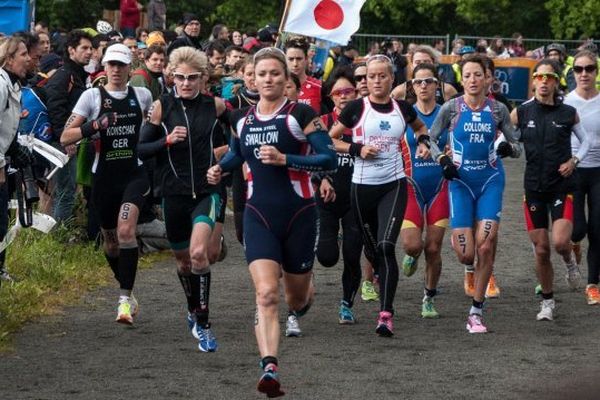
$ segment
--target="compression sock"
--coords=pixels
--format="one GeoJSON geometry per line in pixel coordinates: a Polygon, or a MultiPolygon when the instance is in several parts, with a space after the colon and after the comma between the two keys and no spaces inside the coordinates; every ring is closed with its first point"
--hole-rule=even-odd
{"type": "Polygon", "coordinates": [[[484,302],[479,302],[474,299],[472,301],[472,305],[470,309],[470,314],[477,314],[481,316],[482,315],[482,311],[484,304],[484,302]]]}
{"type": "Polygon", "coordinates": [[[177,273],[185,294],[188,305],[188,311],[193,312],[199,307],[200,275],[191,274],[187,275],[183,274],[178,271],[177,273]]]}
{"type": "Polygon", "coordinates": [[[138,258],[139,256],[137,242],[129,245],[125,244],[120,246],[118,268],[121,289],[130,292],[133,288],[137,270],[138,258]]]}
{"type": "Polygon", "coordinates": [[[203,327],[208,326],[209,310],[210,284],[211,280],[211,274],[209,269],[205,269],[202,274],[195,274],[192,269],[192,273],[198,277],[199,284],[197,292],[198,294],[198,307],[196,307],[195,312],[198,324],[203,327]]]}
{"type": "Polygon", "coordinates": [[[119,282],[120,282],[119,277],[119,257],[112,257],[105,253],[104,255],[110,267],[113,272],[115,279],[119,282]]]}
{"type": "Polygon", "coordinates": [[[547,293],[543,293],[542,291],[542,299],[544,300],[548,300],[553,299],[553,292],[547,293]]]}

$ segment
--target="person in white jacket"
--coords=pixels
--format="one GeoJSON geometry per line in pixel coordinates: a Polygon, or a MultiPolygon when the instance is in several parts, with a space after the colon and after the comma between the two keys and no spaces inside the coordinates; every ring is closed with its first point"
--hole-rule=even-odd
{"type": "MultiPolygon", "coordinates": [[[[6,174],[5,170],[6,164],[5,156],[15,138],[21,115],[21,87],[20,80],[25,78],[31,59],[25,44],[21,38],[13,37],[0,38],[0,241],[4,239],[8,229],[8,192],[6,183],[6,174]]],[[[4,267],[4,252],[0,252],[0,280],[13,280],[4,267]]]]}

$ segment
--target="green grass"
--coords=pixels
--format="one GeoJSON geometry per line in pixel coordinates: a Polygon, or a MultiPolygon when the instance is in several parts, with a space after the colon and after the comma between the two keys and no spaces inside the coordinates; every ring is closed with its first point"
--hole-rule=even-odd
{"type": "MultiPolygon", "coordinates": [[[[65,230],[58,230],[46,235],[32,229],[22,229],[15,240],[7,249],[7,266],[10,273],[19,280],[15,283],[3,282],[0,288],[0,351],[10,349],[12,334],[18,331],[23,324],[40,316],[58,313],[64,305],[77,303],[86,292],[113,282],[112,273],[105,260],[101,250],[95,250],[93,244],[69,240],[73,235],[65,230]]],[[[166,252],[143,257],[140,264],[142,268],[165,256],[166,252]]]]}

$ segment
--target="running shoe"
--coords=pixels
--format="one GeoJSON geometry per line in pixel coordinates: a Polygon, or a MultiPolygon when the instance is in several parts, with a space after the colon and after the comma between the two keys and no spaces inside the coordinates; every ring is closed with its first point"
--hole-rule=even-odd
{"type": "Polygon", "coordinates": [[[0,266],[0,280],[8,282],[13,283],[16,281],[8,272],[5,267],[6,266],[0,266]]]}
{"type": "Polygon", "coordinates": [[[488,332],[486,327],[483,323],[482,316],[478,314],[470,314],[467,320],[466,329],[467,329],[469,333],[475,334],[486,333],[488,332]]]}
{"type": "Polygon", "coordinates": [[[379,299],[379,295],[377,292],[373,283],[369,281],[365,280],[362,284],[361,289],[361,297],[363,301],[378,301],[379,299]]]}
{"type": "Polygon", "coordinates": [[[131,307],[131,315],[132,317],[136,317],[138,315],[139,311],[139,305],[137,299],[131,294],[129,298],[129,303],[131,307]]]}
{"type": "Polygon", "coordinates": [[[119,302],[117,315],[116,322],[128,325],[133,325],[133,317],[131,311],[131,304],[128,298],[127,300],[122,300],[119,302]]]}
{"type": "Polygon", "coordinates": [[[391,313],[387,311],[381,311],[379,314],[377,327],[375,332],[380,336],[385,337],[389,337],[393,336],[393,317],[391,313]]]}
{"type": "Polygon", "coordinates": [[[220,246],[220,252],[218,257],[217,260],[219,262],[223,261],[226,257],[228,252],[228,249],[226,244],[225,239],[223,235],[221,235],[220,246]]]}
{"type": "Polygon", "coordinates": [[[581,243],[573,243],[572,247],[573,253],[574,254],[577,265],[581,265],[582,258],[582,254],[581,243]]]}
{"type": "Polygon", "coordinates": [[[427,319],[439,318],[439,314],[435,308],[434,305],[434,299],[430,297],[425,296],[423,299],[422,306],[422,313],[421,311],[422,318],[429,318],[427,319]]]}
{"type": "Polygon", "coordinates": [[[465,295],[469,297],[473,297],[474,296],[475,288],[474,276],[474,272],[466,271],[465,270],[464,281],[464,287],[465,295]]]}
{"type": "Polygon", "coordinates": [[[339,324],[353,324],[356,322],[352,309],[346,305],[345,305],[343,301],[340,305],[339,310],[339,324]]]}
{"type": "Polygon", "coordinates": [[[402,262],[402,266],[403,272],[406,277],[410,277],[411,276],[415,273],[418,267],[418,258],[413,257],[409,255],[405,255],[402,262]]]}
{"type": "Polygon", "coordinates": [[[215,352],[218,346],[216,339],[210,328],[210,323],[203,327],[199,324],[195,322],[192,332],[193,336],[199,341],[198,346],[199,350],[203,352],[215,352]]]}
{"type": "Polygon", "coordinates": [[[286,337],[300,337],[302,334],[299,324],[297,316],[293,314],[289,314],[287,319],[286,322],[286,329],[285,333],[286,337]]]}
{"type": "Polygon", "coordinates": [[[537,284],[537,285],[534,290],[535,291],[535,295],[540,296],[541,296],[542,292],[542,288],[541,284],[537,284]]]}
{"type": "Polygon", "coordinates": [[[488,283],[488,285],[486,289],[485,297],[488,298],[498,298],[500,295],[500,290],[499,286],[498,286],[494,275],[492,274],[488,283]]]}
{"type": "Polygon", "coordinates": [[[277,370],[277,366],[274,364],[269,364],[263,369],[263,373],[257,385],[257,390],[262,393],[266,394],[268,398],[274,398],[282,396],[286,393],[281,390],[277,370]]]}
{"type": "Polygon", "coordinates": [[[581,275],[578,264],[567,265],[567,272],[565,276],[567,282],[570,289],[574,291],[580,288],[581,284],[581,275]]]}
{"type": "Polygon", "coordinates": [[[593,305],[600,304],[600,291],[597,285],[593,284],[589,284],[586,286],[585,293],[588,305],[593,305]]]}
{"type": "Polygon", "coordinates": [[[193,314],[188,311],[186,320],[187,322],[188,328],[191,332],[192,331],[196,322],[195,318],[194,318],[193,314]]]}
{"type": "Polygon", "coordinates": [[[555,303],[554,299],[546,299],[548,300],[544,300],[539,304],[541,305],[541,309],[539,313],[537,314],[536,319],[539,321],[547,320],[548,321],[552,321],[553,319],[553,312],[555,307],[555,303]]]}

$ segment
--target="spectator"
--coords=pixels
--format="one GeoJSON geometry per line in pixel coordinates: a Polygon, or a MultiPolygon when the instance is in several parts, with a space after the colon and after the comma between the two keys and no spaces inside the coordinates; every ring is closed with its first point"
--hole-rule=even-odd
{"type": "Polygon", "coordinates": [[[148,37],[146,40],[146,45],[148,48],[152,46],[159,46],[166,47],[166,43],[167,44],[162,32],[158,31],[154,31],[149,33],[148,37]]]}
{"type": "Polygon", "coordinates": [[[45,33],[47,36],[49,33],[48,24],[44,21],[38,21],[34,27],[34,32],[38,34],[38,35],[41,33],[45,33]]]}
{"type": "Polygon", "coordinates": [[[199,18],[195,14],[189,13],[185,13],[182,18],[183,30],[182,35],[180,36],[169,45],[167,52],[168,55],[177,48],[187,46],[202,50],[202,44],[200,40],[200,34],[201,24],[199,18]]]}
{"type": "Polygon", "coordinates": [[[243,41],[242,34],[238,31],[234,31],[231,35],[231,41],[233,45],[242,47],[241,46],[243,45],[243,41]]]}
{"type": "Polygon", "coordinates": [[[120,11],[121,15],[120,24],[122,34],[125,36],[135,37],[135,32],[137,28],[140,24],[140,12],[143,7],[137,0],[120,0],[120,11]]]}
{"type": "MultiPolygon", "coordinates": [[[[83,67],[89,63],[92,56],[92,39],[90,35],[80,30],[73,30],[67,37],[64,65],[51,77],[45,87],[46,91],[48,112],[52,127],[56,146],[62,149],[58,142],[73,108],[86,87],[88,75],[83,67]]],[[[54,203],[53,217],[59,222],[67,222],[72,218],[75,199],[76,181],[76,164],[75,157],[76,149],[75,145],[69,145],[64,148],[70,158],[69,162],[56,173],[53,195],[54,203]]]]}
{"type": "Polygon", "coordinates": [[[444,39],[438,39],[433,42],[433,47],[435,51],[439,53],[438,56],[441,55],[445,54],[446,50],[446,46],[445,41],[444,39]]]}
{"type": "Polygon", "coordinates": [[[48,33],[43,32],[39,33],[38,33],[40,49],[40,55],[42,56],[46,55],[50,53],[50,37],[48,33]]]}
{"type": "Polygon", "coordinates": [[[132,58],[131,69],[133,70],[138,68],[142,66],[138,53],[138,44],[137,40],[133,37],[126,37],[123,41],[122,43],[129,48],[132,54],[132,58]]]}
{"type": "Polygon", "coordinates": [[[164,0],[150,0],[147,5],[148,21],[148,28],[150,31],[157,30],[162,30],[166,29],[166,15],[167,9],[164,0]]]}
{"type": "Polygon", "coordinates": [[[133,71],[129,84],[130,86],[145,87],[151,92],[153,101],[157,100],[163,92],[162,74],[165,64],[166,50],[162,47],[157,45],[153,45],[144,50],[145,54],[144,59],[144,64],[139,68],[133,71]]]}
{"type": "Polygon", "coordinates": [[[510,56],[508,49],[504,46],[503,39],[497,36],[492,39],[490,47],[488,49],[488,56],[491,58],[498,58],[502,59],[509,58],[510,56]]]}
{"type": "Polygon", "coordinates": [[[370,42],[368,46],[368,51],[365,57],[369,57],[378,54],[380,54],[380,46],[378,42],[374,41],[372,42],[370,42]]]}
{"type": "Polygon", "coordinates": [[[145,44],[148,37],[150,31],[148,29],[139,27],[138,28],[136,31],[136,39],[138,43],[138,45],[141,44],[145,44]]]}
{"type": "Polygon", "coordinates": [[[512,58],[513,57],[524,57],[526,53],[525,48],[523,44],[523,37],[520,33],[516,32],[512,36],[513,41],[511,43],[508,50],[512,58]]]}
{"type": "Polygon", "coordinates": [[[460,55],[460,50],[465,44],[464,40],[460,38],[457,38],[452,41],[452,50],[451,54],[454,55],[460,55]]]}
{"type": "Polygon", "coordinates": [[[225,49],[225,73],[228,74],[235,72],[236,68],[235,67],[238,62],[244,58],[244,49],[238,46],[232,45],[225,49]]]}
{"type": "Polygon", "coordinates": [[[394,87],[406,81],[406,68],[408,63],[406,57],[401,54],[402,48],[402,43],[397,39],[388,39],[383,42],[382,49],[384,54],[389,57],[392,63],[393,69],[394,80],[393,85],[394,87]]]}
{"type": "Polygon", "coordinates": [[[567,58],[567,55],[565,46],[559,43],[552,43],[545,47],[545,52],[544,54],[546,58],[551,59],[557,62],[561,69],[561,74],[559,81],[559,87],[561,91],[567,91],[569,92],[575,89],[576,85],[575,77],[571,65],[566,62],[567,58]]]}

